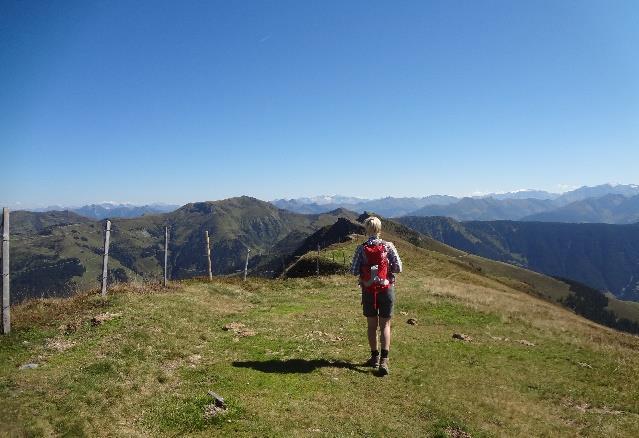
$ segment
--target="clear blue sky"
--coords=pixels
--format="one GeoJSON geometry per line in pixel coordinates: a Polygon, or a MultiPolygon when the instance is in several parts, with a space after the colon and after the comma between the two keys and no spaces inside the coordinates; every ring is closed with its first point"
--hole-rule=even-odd
{"type": "Polygon", "coordinates": [[[15,205],[79,204],[106,200],[180,203],[246,194],[265,199],[334,193],[367,197],[470,193],[535,188],[557,191],[566,186],[639,182],[639,1],[383,1],[169,1],[130,2],[126,1],[4,1],[0,2],[0,202],[15,205]]]}

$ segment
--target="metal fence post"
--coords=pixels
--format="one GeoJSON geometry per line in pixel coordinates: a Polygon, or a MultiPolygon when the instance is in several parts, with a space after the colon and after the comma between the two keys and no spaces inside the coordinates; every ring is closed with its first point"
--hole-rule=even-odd
{"type": "Polygon", "coordinates": [[[168,243],[169,235],[168,226],[166,226],[165,228],[165,232],[164,253],[164,279],[163,284],[165,288],[167,286],[168,268],[168,243]]]}
{"type": "Polygon", "coordinates": [[[247,248],[247,252],[245,265],[244,272],[243,280],[246,281],[247,277],[247,273],[248,267],[249,258],[250,248],[247,248]]]}
{"type": "Polygon", "coordinates": [[[110,239],[111,225],[111,221],[107,219],[106,224],[105,233],[104,248],[103,265],[102,284],[102,288],[101,292],[102,296],[106,296],[107,292],[108,267],[108,259],[110,239]]]}
{"type": "Polygon", "coordinates": [[[211,254],[210,245],[209,234],[208,230],[206,231],[205,232],[206,248],[206,252],[205,254],[207,258],[208,270],[209,281],[212,281],[212,271],[211,254]]]}
{"type": "Polygon", "coordinates": [[[10,334],[10,250],[10,212],[8,208],[3,208],[2,231],[2,325],[4,334],[10,334]]]}

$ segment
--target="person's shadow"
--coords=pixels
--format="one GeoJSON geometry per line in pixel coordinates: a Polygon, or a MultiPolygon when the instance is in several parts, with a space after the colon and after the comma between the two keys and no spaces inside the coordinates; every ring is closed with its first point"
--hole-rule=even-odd
{"type": "Polygon", "coordinates": [[[284,360],[272,359],[263,361],[235,361],[231,364],[235,367],[244,368],[248,368],[267,373],[309,373],[319,368],[327,367],[330,368],[344,368],[363,373],[368,373],[359,366],[343,360],[337,360],[333,361],[324,359],[315,359],[311,360],[299,359],[290,359],[284,360]]]}

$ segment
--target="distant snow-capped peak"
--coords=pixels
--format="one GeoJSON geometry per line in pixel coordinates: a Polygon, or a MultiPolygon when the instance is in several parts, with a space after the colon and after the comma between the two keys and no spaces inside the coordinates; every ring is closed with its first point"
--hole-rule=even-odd
{"type": "Polygon", "coordinates": [[[366,201],[368,199],[338,195],[319,195],[317,196],[309,197],[305,197],[286,199],[276,199],[272,202],[278,202],[282,201],[289,202],[295,202],[301,204],[314,204],[318,205],[341,204],[346,204],[362,202],[366,201]]]}

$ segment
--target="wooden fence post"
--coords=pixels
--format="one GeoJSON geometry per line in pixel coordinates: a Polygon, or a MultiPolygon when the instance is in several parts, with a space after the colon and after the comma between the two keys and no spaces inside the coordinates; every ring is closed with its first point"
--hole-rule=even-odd
{"type": "Polygon", "coordinates": [[[165,232],[164,253],[164,279],[163,284],[165,288],[167,285],[167,272],[168,266],[167,268],[168,262],[168,243],[169,235],[168,226],[165,226],[165,232]]]}
{"type": "Polygon", "coordinates": [[[9,208],[3,208],[2,233],[2,318],[3,334],[10,334],[10,257],[9,253],[10,245],[10,231],[9,208]]]}
{"type": "Polygon", "coordinates": [[[209,234],[208,229],[206,232],[205,230],[206,250],[206,254],[208,266],[208,271],[209,281],[212,281],[212,271],[211,254],[210,245],[209,234]]]}
{"type": "Polygon", "coordinates": [[[111,221],[106,219],[106,224],[104,246],[103,266],[102,283],[102,288],[101,292],[102,296],[106,296],[107,292],[108,267],[108,259],[110,238],[111,226],[111,221]]]}
{"type": "Polygon", "coordinates": [[[248,267],[249,258],[250,248],[247,248],[247,252],[245,265],[244,272],[243,280],[246,281],[247,277],[247,273],[248,267]]]}

